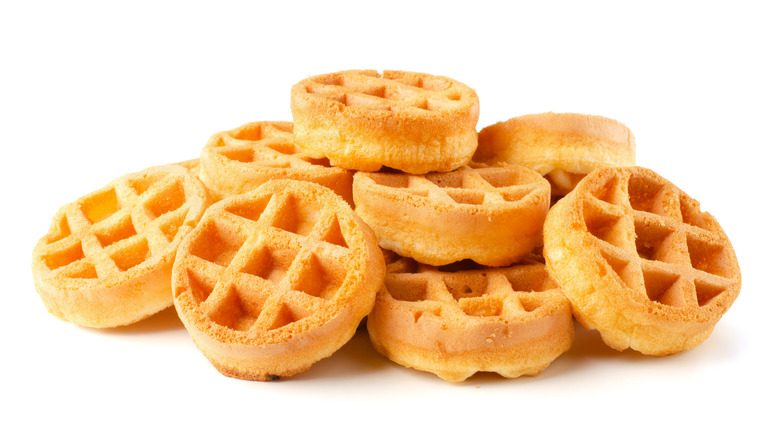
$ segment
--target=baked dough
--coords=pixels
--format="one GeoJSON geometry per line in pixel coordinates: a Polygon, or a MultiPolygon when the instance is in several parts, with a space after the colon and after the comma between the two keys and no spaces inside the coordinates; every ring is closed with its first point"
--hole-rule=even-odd
{"type": "Polygon", "coordinates": [[[367,321],[368,332],[375,349],[391,360],[404,366],[433,373],[452,383],[462,381],[479,371],[495,372],[507,378],[537,375],[573,344],[573,324],[569,302],[550,278],[543,264],[533,263],[497,268],[448,266],[446,270],[418,264],[410,259],[401,259],[388,265],[384,289],[378,294],[375,306],[367,321]]]}
{"type": "Polygon", "coordinates": [[[199,177],[217,200],[252,190],[268,180],[277,179],[290,179],[314,182],[331,189],[344,198],[348,203],[352,203],[352,171],[331,166],[327,158],[315,158],[293,143],[293,126],[291,122],[271,122],[265,121],[249,123],[231,130],[220,132],[212,135],[202,150],[199,169],[199,177]]]}
{"type": "Polygon", "coordinates": [[[33,251],[32,267],[34,284],[47,310],[59,318],[84,326],[102,328],[126,325],[145,318],[172,305],[171,270],[179,243],[194,228],[207,206],[207,192],[199,180],[184,167],[167,164],[117,178],[104,187],[60,208],[54,217],[49,232],[39,240],[33,251]]]}
{"type": "Polygon", "coordinates": [[[345,168],[366,171],[378,171],[384,166],[415,174],[451,171],[467,163],[477,147],[476,125],[479,112],[479,102],[474,90],[450,78],[420,73],[396,71],[350,70],[310,77],[301,81],[292,87],[291,98],[295,143],[319,157],[328,157],[333,165],[345,168]]]}
{"type": "Polygon", "coordinates": [[[332,191],[314,183],[290,180],[272,180],[247,193],[230,197],[211,206],[195,230],[182,244],[174,264],[172,281],[177,312],[196,345],[218,370],[226,376],[250,380],[272,380],[301,373],[316,362],[332,354],[352,337],[361,320],[370,312],[385,272],[385,264],[373,233],[355,214],[346,202],[332,191]]]}
{"type": "Polygon", "coordinates": [[[548,112],[517,117],[485,127],[479,133],[479,145],[474,155],[474,161],[492,164],[503,162],[525,165],[545,176],[551,183],[553,197],[565,196],[587,174],[597,168],[612,166],[630,166],[635,164],[635,141],[633,133],[622,123],[605,117],[572,113],[556,113],[548,112]]]}
{"type": "Polygon", "coordinates": [[[487,266],[505,266],[518,262],[542,242],[542,227],[550,202],[550,184],[537,173],[521,165],[484,166],[476,164],[450,172],[419,175],[384,172],[367,173],[359,172],[355,175],[353,190],[357,213],[375,232],[381,247],[426,264],[439,266],[466,259],[470,259],[487,266]]]}
{"type": "Polygon", "coordinates": [[[617,350],[631,348],[648,355],[666,355],[686,350],[698,345],[708,337],[716,324],[738,296],[741,284],[741,274],[733,248],[727,236],[713,216],[700,210],[699,203],[653,171],[638,167],[598,169],[584,178],[576,188],[551,208],[544,226],[544,254],[549,271],[571,301],[575,317],[586,328],[598,330],[606,344],[617,350]]]}

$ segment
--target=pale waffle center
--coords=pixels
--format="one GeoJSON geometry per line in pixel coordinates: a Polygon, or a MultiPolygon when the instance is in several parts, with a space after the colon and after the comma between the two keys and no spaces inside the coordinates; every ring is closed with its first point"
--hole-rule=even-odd
{"type": "Polygon", "coordinates": [[[530,194],[540,189],[543,179],[533,171],[523,172],[518,168],[508,167],[472,168],[467,166],[458,170],[445,173],[433,173],[425,175],[414,175],[395,173],[369,173],[371,180],[385,190],[401,192],[407,195],[428,198],[436,203],[454,205],[484,205],[488,206],[521,201],[530,194]]]}
{"type": "Polygon", "coordinates": [[[404,72],[386,72],[382,74],[372,71],[350,71],[310,78],[304,82],[306,93],[316,98],[332,101],[347,107],[355,107],[368,110],[423,115],[438,112],[455,110],[472,105],[471,99],[467,97],[468,91],[454,82],[445,79],[423,74],[404,72]]]}
{"type": "Polygon", "coordinates": [[[436,316],[444,316],[450,319],[465,319],[475,321],[484,320],[522,321],[537,318],[537,315],[549,312],[552,301],[545,298],[551,293],[559,293],[555,285],[550,280],[543,264],[484,270],[451,272],[444,272],[433,267],[421,265],[417,272],[402,272],[388,273],[385,284],[390,295],[396,300],[414,309],[415,322],[426,313],[436,316]]]}
{"type": "Polygon", "coordinates": [[[697,206],[674,186],[632,175],[627,177],[618,176],[607,182],[598,192],[588,194],[583,205],[583,218],[600,254],[626,287],[644,293],[650,301],[673,307],[695,309],[706,305],[727,289],[733,281],[733,268],[722,233],[703,217],[697,206]]]}
{"type": "Polygon", "coordinates": [[[170,245],[174,240],[187,217],[190,207],[183,177],[160,171],[153,173],[124,178],[63,208],[56,219],[54,232],[47,235],[47,242],[43,247],[41,256],[47,268],[64,278],[79,279],[100,279],[130,271],[135,267],[171,249],[170,245]]]}
{"type": "Polygon", "coordinates": [[[323,313],[329,302],[344,292],[345,279],[354,265],[351,249],[336,211],[304,204],[289,194],[266,194],[261,200],[254,199],[226,205],[222,210],[210,213],[204,220],[204,226],[183,260],[189,280],[189,289],[199,306],[199,311],[216,324],[237,331],[251,333],[262,333],[284,328],[294,330],[296,325],[301,326],[307,318],[323,313]]]}

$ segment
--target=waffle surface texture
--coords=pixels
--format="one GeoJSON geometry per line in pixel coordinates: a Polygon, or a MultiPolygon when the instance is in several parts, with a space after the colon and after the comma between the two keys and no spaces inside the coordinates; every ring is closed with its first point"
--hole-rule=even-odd
{"type": "Polygon", "coordinates": [[[700,210],[699,203],[664,178],[649,169],[637,167],[599,169],[591,173],[578,184],[577,188],[551,208],[544,229],[544,254],[550,273],[570,299],[577,319],[585,328],[597,329],[606,344],[617,350],[630,348],[649,355],[666,355],[689,349],[703,342],[738,296],[741,284],[741,275],[735,253],[727,236],[713,216],[700,210]]]}
{"type": "Polygon", "coordinates": [[[354,213],[346,202],[332,191],[314,183],[288,180],[272,180],[247,193],[226,199],[211,206],[196,229],[183,243],[176,258],[173,280],[176,310],[195,343],[216,368],[225,375],[248,380],[271,380],[300,373],[319,360],[329,356],[352,337],[361,319],[370,312],[385,272],[384,260],[372,232],[354,213]]]}
{"type": "Polygon", "coordinates": [[[463,84],[447,77],[400,71],[349,70],[306,78],[292,87],[291,98],[295,142],[305,149],[330,159],[333,165],[355,170],[376,171],[385,166],[410,173],[419,174],[436,171],[441,172],[453,170],[467,163],[477,147],[476,125],[479,113],[478,97],[474,90],[463,84]]]}
{"type": "Polygon", "coordinates": [[[131,324],[172,305],[171,272],[177,248],[184,237],[194,228],[207,206],[207,194],[202,184],[184,167],[168,165],[155,167],[115,179],[104,187],[60,208],[54,216],[50,229],[34,248],[32,266],[35,287],[49,312],[60,318],[88,327],[104,328],[131,324]]]}

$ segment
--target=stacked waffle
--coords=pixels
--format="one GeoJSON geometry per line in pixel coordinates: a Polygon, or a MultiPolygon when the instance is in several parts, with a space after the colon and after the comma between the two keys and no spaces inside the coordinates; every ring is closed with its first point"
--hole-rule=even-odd
{"type": "Polygon", "coordinates": [[[254,122],[211,136],[198,159],[126,175],[60,209],[33,252],[34,283],[47,309],[55,316],[89,327],[111,327],[133,323],[173,304],[197,347],[223,375],[245,379],[272,380],[300,373],[337,350],[353,336],[363,318],[374,348],[394,362],[436,374],[447,381],[461,381],[482,370],[509,377],[538,374],[573,345],[573,316],[585,327],[598,330],[606,344],[618,350],[631,348],[649,355],[666,355],[692,348],[705,340],[739,294],[741,276],[733,248],[718,222],[685,193],[649,169],[635,167],[635,144],[632,132],[620,122],[597,116],[546,113],[521,116],[476,131],[480,103],[473,89],[450,78],[412,72],[359,70],[308,77],[291,88],[292,122],[254,122]]]}

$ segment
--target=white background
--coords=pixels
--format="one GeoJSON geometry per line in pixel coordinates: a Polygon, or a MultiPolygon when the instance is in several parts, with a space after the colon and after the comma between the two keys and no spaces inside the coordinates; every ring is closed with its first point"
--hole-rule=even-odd
{"type": "Polygon", "coordinates": [[[368,434],[524,434],[600,432],[607,436],[726,432],[775,429],[778,384],[777,361],[778,256],[776,167],[778,145],[778,26],[769,2],[698,3],[653,1],[642,7],[600,2],[515,4],[484,1],[427,5],[420,1],[285,4],[133,2],[124,7],[108,2],[4,2],[0,8],[0,119],[3,252],[2,353],[0,360],[1,436],[21,429],[28,436],[42,432],[87,436],[181,433],[204,435],[331,433],[368,434]],[[606,348],[594,332],[577,331],[574,347],[537,377],[511,380],[480,374],[462,384],[449,384],[431,375],[396,366],[374,352],[363,332],[337,353],[296,378],[274,383],[248,382],[222,377],[197,350],[172,309],[125,329],[87,330],[48,315],[33,288],[30,270],[31,252],[57,208],[121,175],[153,165],[195,158],[210,134],[256,120],[290,120],[289,88],[305,76],[353,68],[413,70],[449,76],[476,89],[482,106],[478,128],[522,114],[548,111],[599,114],[622,121],[636,134],[638,164],[652,168],[693,196],[722,223],[736,249],[743,275],[742,294],[705,343],[689,352],[658,359],[606,348]]]}

